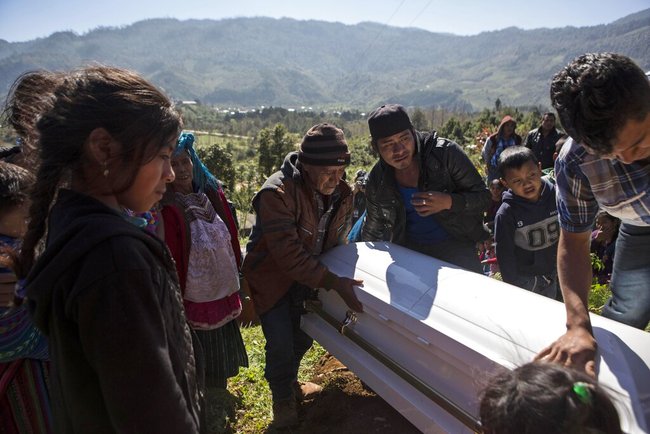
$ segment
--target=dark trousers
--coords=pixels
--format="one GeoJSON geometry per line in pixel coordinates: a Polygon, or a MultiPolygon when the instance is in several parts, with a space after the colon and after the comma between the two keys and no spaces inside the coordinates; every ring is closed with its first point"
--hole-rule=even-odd
{"type": "Polygon", "coordinates": [[[293,391],[292,384],[296,381],[300,363],[304,355],[313,343],[313,339],[300,329],[300,318],[303,312],[303,302],[309,289],[299,285],[293,285],[289,292],[268,311],[260,315],[261,326],[266,340],[265,350],[266,354],[265,376],[270,386],[274,402],[292,398],[293,391]]]}

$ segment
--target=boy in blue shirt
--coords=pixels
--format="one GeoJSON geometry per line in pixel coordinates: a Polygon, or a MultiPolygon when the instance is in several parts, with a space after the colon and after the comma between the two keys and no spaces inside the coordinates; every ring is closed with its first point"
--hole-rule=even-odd
{"type": "Polygon", "coordinates": [[[517,146],[505,149],[499,158],[498,170],[501,182],[507,190],[503,195],[503,202],[496,214],[495,223],[495,231],[496,253],[503,280],[509,283],[539,294],[555,299],[558,292],[556,263],[559,228],[555,198],[555,186],[543,178],[539,163],[532,151],[526,147],[517,146]]]}

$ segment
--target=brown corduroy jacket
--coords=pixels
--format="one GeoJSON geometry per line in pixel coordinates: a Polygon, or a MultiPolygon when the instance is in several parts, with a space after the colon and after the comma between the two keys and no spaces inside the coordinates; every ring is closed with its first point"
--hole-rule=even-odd
{"type": "Polygon", "coordinates": [[[292,152],[286,157],[281,169],[268,179],[252,201],[257,217],[247,248],[247,253],[242,269],[251,290],[251,294],[257,313],[261,314],[273,307],[287,292],[293,283],[297,282],[312,288],[321,288],[330,289],[339,277],[332,273],[318,259],[318,254],[326,251],[339,244],[344,244],[350,228],[352,205],[352,192],[344,180],[339,183],[338,193],[332,194],[332,198],[339,196],[329,223],[321,252],[316,252],[317,227],[319,222],[318,209],[314,191],[303,179],[297,166],[297,152],[292,152]]]}

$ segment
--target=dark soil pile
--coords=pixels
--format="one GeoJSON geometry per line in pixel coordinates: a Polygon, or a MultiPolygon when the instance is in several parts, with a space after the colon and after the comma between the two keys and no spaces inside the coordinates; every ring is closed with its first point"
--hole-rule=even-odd
{"type": "Polygon", "coordinates": [[[327,354],[320,359],[312,381],[325,387],[323,392],[313,399],[304,402],[299,406],[300,425],[294,429],[281,431],[285,432],[311,434],[348,434],[371,433],[400,434],[421,433],[414,426],[381,398],[364,384],[333,356],[327,354]]]}

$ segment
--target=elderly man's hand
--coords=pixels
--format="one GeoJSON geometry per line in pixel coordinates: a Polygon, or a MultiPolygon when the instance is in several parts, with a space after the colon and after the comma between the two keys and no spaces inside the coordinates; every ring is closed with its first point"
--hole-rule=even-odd
{"type": "Polygon", "coordinates": [[[354,291],[354,286],[363,286],[363,281],[361,280],[352,279],[345,277],[339,277],[338,281],[335,288],[334,288],[349,308],[357,312],[363,312],[363,307],[361,303],[357,298],[354,291]]]}
{"type": "Polygon", "coordinates": [[[557,363],[582,371],[596,379],[595,364],[595,355],[597,347],[597,343],[589,330],[583,327],[576,327],[569,330],[562,336],[549,346],[543,349],[540,353],[536,355],[535,360],[557,363]]]}

